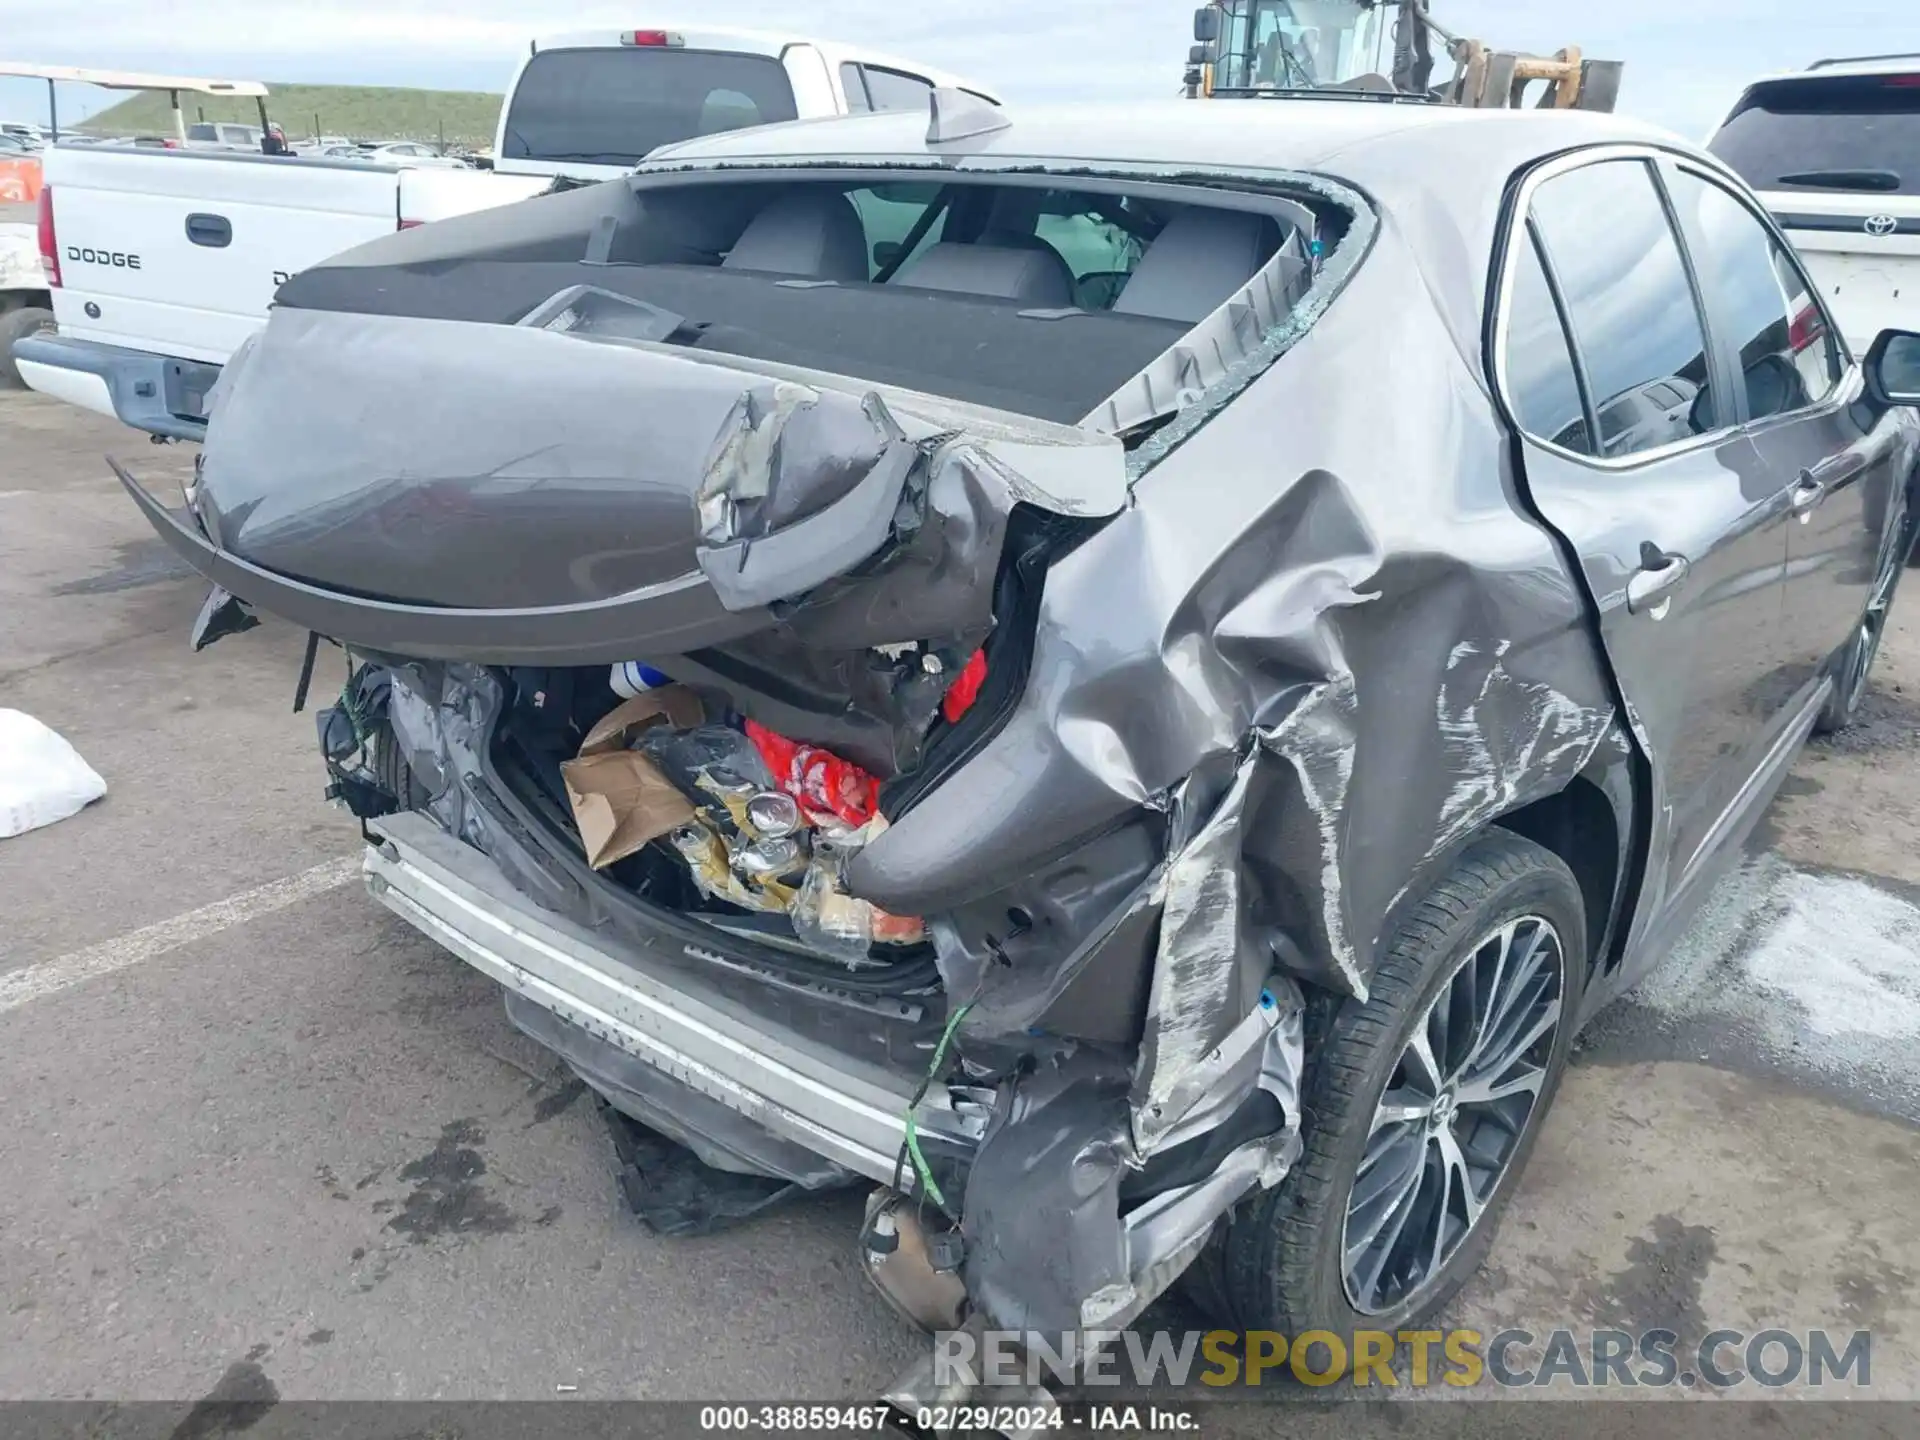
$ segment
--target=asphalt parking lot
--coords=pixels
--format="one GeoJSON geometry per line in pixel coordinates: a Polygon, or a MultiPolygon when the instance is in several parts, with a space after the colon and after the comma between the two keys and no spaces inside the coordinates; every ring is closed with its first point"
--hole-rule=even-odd
{"type": "MultiPolygon", "coordinates": [[[[0,701],[53,725],[108,779],[108,797],[70,820],[0,845],[0,1175],[0,1398],[699,1398],[867,1398],[920,1354],[920,1343],[867,1288],[852,1254],[860,1197],[828,1196],[705,1240],[652,1238],[621,1207],[601,1126],[580,1086],[508,1025],[492,985],[373,905],[357,883],[355,825],[322,803],[311,716],[289,710],[304,637],[271,621],[195,657],[185,639],[203,592],[153,539],[101,460],[111,451],[163,492],[192,456],[36,395],[0,394],[0,701]]],[[[1666,1326],[1694,1339],[1712,1328],[1872,1330],[1874,1394],[1920,1399],[1920,1230],[1911,1223],[1920,1156],[1920,617],[1910,596],[1897,605],[1861,727],[1805,753],[1745,862],[1655,978],[1588,1033],[1493,1255],[1449,1319],[1478,1329],[1666,1326]]],[[[322,703],[342,677],[324,654],[314,693],[322,703]]]]}

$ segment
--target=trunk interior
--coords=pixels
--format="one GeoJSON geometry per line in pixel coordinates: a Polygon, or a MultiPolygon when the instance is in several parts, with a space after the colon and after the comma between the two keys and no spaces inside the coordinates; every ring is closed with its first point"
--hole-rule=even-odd
{"type": "Polygon", "coordinates": [[[940,984],[921,917],[886,917],[830,886],[833,868],[956,770],[993,733],[1025,686],[1042,579],[1048,563],[1095,527],[1023,508],[1013,515],[995,589],[996,626],[971,655],[927,643],[835,656],[816,670],[857,683],[835,690],[798,681],[791,643],[774,642],[767,667],[753,654],[713,651],[609,667],[510,667],[500,670],[507,698],[488,753],[496,777],[534,821],[607,884],[649,907],[693,918],[822,983],[881,993],[918,992],[940,984]],[[626,853],[596,864],[579,812],[581,746],[608,715],[682,692],[698,697],[701,724],[677,726],[678,714],[623,738],[622,766],[630,773],[637,754],[698,812],[689,822],[626,853]],[[863,718],[856,710],[863,693],[882,702],[863,718]],[[899,705],[898,696],[912,690],[924,697],[899,705]]]}

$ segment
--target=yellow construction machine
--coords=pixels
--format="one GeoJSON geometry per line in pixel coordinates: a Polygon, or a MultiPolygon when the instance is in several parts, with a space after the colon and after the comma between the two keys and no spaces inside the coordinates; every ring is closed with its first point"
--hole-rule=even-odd
{"type": "Polygon", "coordinates": [[[1340,91],[1482,108],[1546,108],[1612,111],[1618,94],[1622,62],[1589,59],[1573,46],[1546,57],[1493,48],[1480,41],[1456,36],[1435,21],[1422,0],[1213,0],[1194,13],[1193,43],[1182,85],[1188,98],[1261,98],[1340,91]],[[1436,54],[1444,54],[1455,66],[1450,80],[1434,82],[1436,54]]]}

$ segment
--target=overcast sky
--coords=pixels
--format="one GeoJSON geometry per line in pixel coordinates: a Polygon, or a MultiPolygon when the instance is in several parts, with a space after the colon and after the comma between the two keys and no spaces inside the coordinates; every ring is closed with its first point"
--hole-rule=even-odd
{"type": "MultiPolygon", "coordinates": [[[[698,13],[733,25],[788,30],[868,44],[926,60],[993,86],[1012,100],[1119,99],[1173,94],[1184,59],[1193,0],[1115,0],[1097,5],[1058,0],[736,0],[730,5],[555,3],[551,0],[106,0],[0,0],[0,59],[292,82],[394,84],[453,89],[503,90],[530,36],[568,29],[653,27],[698,13]]],[[[1906,0],[1432,0],[1435,17],[1454,30],[1509,47],[1546,51],[1577,42],[1591,55],[1627,61],[1621,109],[1698,138],[1711,129],[1746,78],[1803,66],[1820,56],[1920,49],[1920,6],[1906,0]]],[[[29,82],[0,80],[0,118],[44,118],[43,91],[29,82]]]]}

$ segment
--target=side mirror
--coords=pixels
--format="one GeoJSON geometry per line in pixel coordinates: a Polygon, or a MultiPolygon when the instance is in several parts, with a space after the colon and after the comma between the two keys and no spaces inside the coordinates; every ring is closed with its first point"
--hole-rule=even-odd
{"type": "Polygon", "coordinates": [[[1197,9],[1194,13],[1192,34],[1194,42],[1204,45],[1210,45],[1219,38],[1220,20],[1220,11],[1211,5],[1197,9]]]}
{"type": "Polygon", "coordinates": [[[1188,65],[1193,66],[1200,66],[1214,62],[1214,47],[1210,44],[1196,44],[1190,47],[1188,65]]]}
{"type": "Polygon", "coordinates": [[[1868,389],[1875,399],[1886,405],[1920,406],[1920,334],[1888,329],[1878,334],[1865,359],[1865,371],[1868,389]]]}
{"type": "Polygon", "coordinates": [[[899,241],[876,241],[872,248],[872,261],[877,270],[885,270],[898,264],[904,253],[904,245],[899,241]]]}

